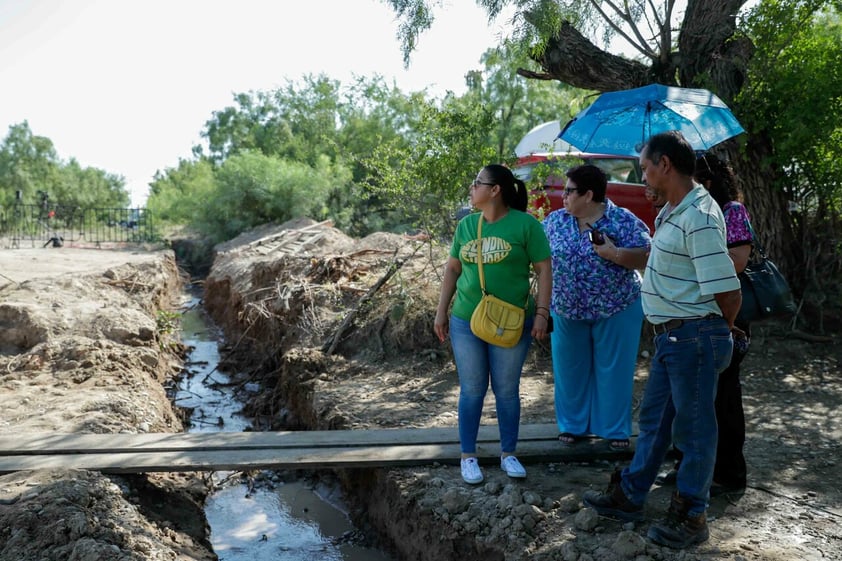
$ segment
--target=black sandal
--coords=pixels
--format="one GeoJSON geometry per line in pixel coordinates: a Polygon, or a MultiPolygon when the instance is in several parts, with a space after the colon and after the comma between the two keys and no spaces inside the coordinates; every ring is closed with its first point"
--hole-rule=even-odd
{"type": "Polygon", "coordinates": [[[629,439],[611,439],[609,442],[609,449],[616,451],[624,451],[629,449],[630,443],[629,439]]]}

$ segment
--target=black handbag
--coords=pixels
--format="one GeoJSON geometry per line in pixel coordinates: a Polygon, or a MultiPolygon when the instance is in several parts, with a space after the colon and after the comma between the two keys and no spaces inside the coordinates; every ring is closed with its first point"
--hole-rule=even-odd
{"type": "Polygon", "coordinates": [[[762,247],[755,240],[753,244],[752,257],[744,271],[738,274],[741,285],[742,295],[742,304],[736,321],[749,322],[795,314],[796,307],[791,290],[786,280],[777,267],[766,255],[762,247]]]}

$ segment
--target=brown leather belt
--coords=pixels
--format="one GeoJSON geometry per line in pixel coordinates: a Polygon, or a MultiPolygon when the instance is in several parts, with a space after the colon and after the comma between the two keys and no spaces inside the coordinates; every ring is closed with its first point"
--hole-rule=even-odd
{"type": "Polygon", "coordinates": [[[709,314],[709,315],[702,317],[675,319],[659,324],[652,324],[652,328],[655,335],[663,334],[675,329],[679,328],[687,322],[703,320],[716,318],[721,316],[714,314],[709,314]]]}

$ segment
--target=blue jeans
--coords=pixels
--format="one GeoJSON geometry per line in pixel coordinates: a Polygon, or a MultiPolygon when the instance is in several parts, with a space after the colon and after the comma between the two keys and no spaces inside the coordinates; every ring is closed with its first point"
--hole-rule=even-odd
{"type": "Polygon", "coordinates": [[[640,505],[644,503],[672,441],[685,454],[678,472],[677,487],[679,495],[690,502],[689,515],[696,515],[706,511],[713,474],[717,444],[717,425],[714,405],[718,374],[727,367],[731,359],[733,343],[726,321],[722,317],[688,321],[676,329],[655,336],[655,350],[639,416],[639,435],[631,464],[622,471],[622,489],[631,502],[640,505]]]}
{"type": "Polygon", "coordinates": [[[450,322],[450,337],[460,384],[460,391],[458,403],[458,416],[459,434],[462,453],[471,454],[476,452],[476,444],[484,400],[490,382],[495,399],[502,453],[514,453],[517,446],[520,416],[520,405],[519,384],[522,370],[531,342],[532,318],[526,319],[522,336],[518,344],[511,348],[504,348],[484,342],[472,333],[469,322],[451,315],[450,322]]]}

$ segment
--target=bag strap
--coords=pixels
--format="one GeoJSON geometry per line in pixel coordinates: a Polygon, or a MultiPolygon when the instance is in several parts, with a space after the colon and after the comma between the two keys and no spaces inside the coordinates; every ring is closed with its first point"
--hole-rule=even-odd
{"type": "Polygon", "coordinates": [[[485,288],[482,255],[482,230],[483,216],[480,212],[477,229],[477,263],[481,290],[484,295],[487,295],[485,288]]]}
{"type": "MultiPolygon", "coordinates": [[[[477,264],[481,290],[484,295],[488,295],[485,288],[485,284],[482,255],[482,230],[483,216],[480,212],[477,229],[477,264]]],[[[529,305],[529,296],[532,290],[533,281],[526,296],[526,301],[523,307],[525,311],[529,305]]]]}
{"type": "MultiPolygon", "coordinates": [[[[751,244],[754,250],[756,250],[761,259],[765,260],[767,257],[764,249],[762,245],[759,240],[750,220],[746,219],[745,222],[751,236],[751,244]]],[[[732,210],[735,207],[732,205],[726,205],[728,208],[724,210],[724,214],[732,210]]]]}
{"type": "Polygon", "coordinates": [[[763,246],[760,242],[756,234],[750,221],[747,221],[747,225],[750,233],[752,237],[752,244],[757,251],[760,257],[765,260],[767,257],[763,246]]]}

